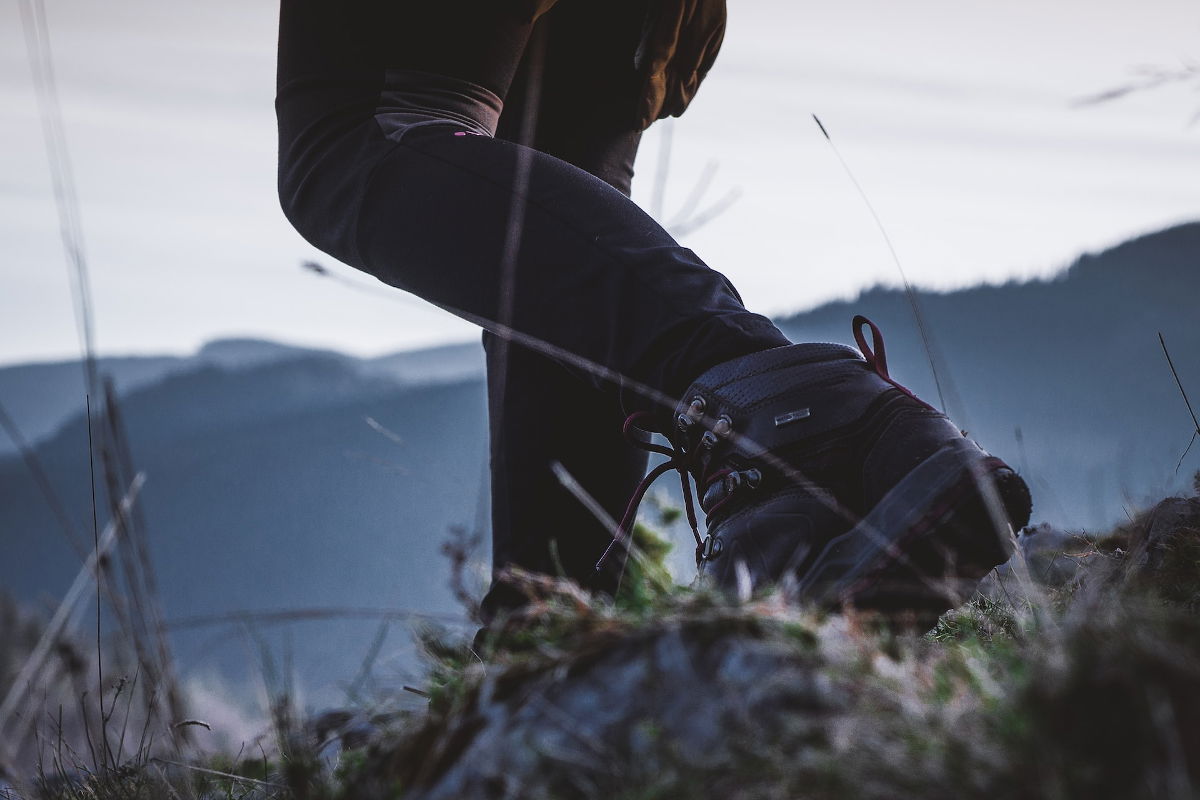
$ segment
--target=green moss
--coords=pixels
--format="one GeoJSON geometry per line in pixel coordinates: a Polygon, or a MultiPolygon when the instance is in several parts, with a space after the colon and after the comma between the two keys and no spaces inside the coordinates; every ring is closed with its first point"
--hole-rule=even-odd
{"type": "Polygon", "coordinates": [[[978,594],[965,604],[944,614],[933,629],[927,635],[931,640],[944,643],[975,641],[990,642],[1000,639],[1010,640],[1019,633],[1018,609],[1007,603],[996,601],[978,594]]]}
{"type": "Polygon", "coordinates": [[[634,526],[632,537],[633,546],[615,597],[616,608],[623,612],[642,617],[653,614],[661,602],[671,597],[678,589],[666,566],[666,558],[672,548],[672,544],[657,532],[645,525],[639,523],[634,526]]]}

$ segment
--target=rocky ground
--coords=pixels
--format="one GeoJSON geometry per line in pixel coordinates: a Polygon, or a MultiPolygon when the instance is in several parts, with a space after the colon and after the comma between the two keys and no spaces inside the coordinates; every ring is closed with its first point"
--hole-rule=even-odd
{"type": "Polygon", "coordinates": [[[777,595],[739,603],[670,583],[651,538],[616,602],[597,600],[568,583],[537,576],[513,576],[533,600],[524,614],[474,644],[431,629],[421,635],[432,666],[427,709],[403,712],[383,707],[330,712],[301,724],[280,709],[277,722],[278,751],[179,768],[158,763],[41,786],[40,796],[56,798],[379,798],[945,798],[977,795],[1002,798],[1199,797],[1200,785],[1200,497],[1169,498],[1101,537],[1038,526],[1022,531],[1014,558],[987,578],[977,595],[923,634],[856,613],[819,613],[786,603],[777,595]]]}
{"type": "Polygon", "coordinates": [[[1038,526],[1022,532],[1015,558],[988,577],[977,597],[944,617],[928,635],[893,632],[868,617],[806,612],[769,597],[738,605],[692,591],[651,591],[613,605],[599,604],[568,585],[529,578],[527,588],[537,600],[519,624],[477,652],[428,636],[437,664],[428,716],[405,721],[399,732],[376,738],[351,782],[354,797],[452,798],[865,797],[1193,797],[1200,791],[1200,497],[1168,499],[1101,538],[1038,526]]]}

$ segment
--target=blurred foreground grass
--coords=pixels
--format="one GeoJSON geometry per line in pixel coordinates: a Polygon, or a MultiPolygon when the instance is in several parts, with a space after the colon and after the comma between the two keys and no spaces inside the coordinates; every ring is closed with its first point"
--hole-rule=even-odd
{"type": "Polygon", "coordinates": [[[36,775],[0,790],[0,797],[61,799],[238,798],[287,799],[509,797],[933,798],[978,795],[1003,798],[1198,797],[1200,789],[1200,497],[1167,501],[1102,536],[1072,537],[1070,547],[1052,557],[1070,562],[1048,586],[1044,569],[1018,560],[928,633],[906,632],[865,615],[820,613],[786,604],[777,594],[737,603],[704,591],[674,585],[661,567],[664,546],[643,530],[641,559],[631,566],[615,602],[591,597],[572,584],[543,576],[514,574],[510,579],[531,598],[527,608],[472,644],[431,628],[418,633],[430,661],[427,709],[403,711],[385,707],[313,721],[298,719],[284,699],[277,703],[272,748],[183,764],[141,747],[101,769],[45,740],[36,775]]]}

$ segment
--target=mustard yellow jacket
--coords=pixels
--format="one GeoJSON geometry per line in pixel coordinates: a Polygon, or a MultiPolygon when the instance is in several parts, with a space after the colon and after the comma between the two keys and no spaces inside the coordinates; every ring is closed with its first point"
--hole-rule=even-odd
{"type": "MultiPolygon", "coordinates": [[[[656,120],[682,114],[693,98],[701,82],[713,64],[723,40],[726,24],[726,0],[649,0],[646,26],[636,60],[642,79],[642,90],[636,120],[642,130],[656,120]]],[[[531,20],[548,11],[559,0],[510,0],[518,13],[531,20]]]]}

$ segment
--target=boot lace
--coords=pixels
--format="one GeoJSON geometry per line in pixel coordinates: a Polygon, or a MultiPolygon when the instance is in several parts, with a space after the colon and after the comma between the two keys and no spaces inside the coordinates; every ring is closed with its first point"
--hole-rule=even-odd
{"type": "MultiPolygon", "coordinates": [[[[678,472],[683,493],[686,516],[696,542],[697,561],[701,558],[704,550],[704,541],[699,532],[689,471],[696,462],[697,455],[675,446],[668,447],[644,440],[637,435],[636,431],[659,432],[657,428],[637,424],[644,421],[652,421],[654,416],[651,412],[639,411],[628,416],[623,425],[623,436],[633,446],[646,451],[666,456],[667,460],[653,468],[637,486],[610,543],[595,565],[596,572],[601,570],[619,543],[623,541],[631,529],[641,502],[649,488],[660,477],[673,469],[678,472]]],[[[704,488],[727,474],[729,470],[722,470],[705,479],[704,488]]]]}

